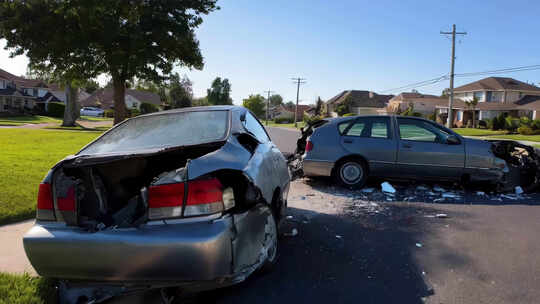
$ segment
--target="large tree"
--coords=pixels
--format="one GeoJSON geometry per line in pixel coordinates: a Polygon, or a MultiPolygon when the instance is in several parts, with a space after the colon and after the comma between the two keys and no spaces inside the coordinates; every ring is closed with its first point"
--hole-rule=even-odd
{"type": "Polygon", "coordinates": [[[82,35],[81,29],[78,23],[78,11],[72,9],[73,3],[65,1],[15,0],[11,1],[0,1],[0,38],[7,39],[6,49],[11,50],[11,56],[26,54],[30,62],[30,69],[37,75],[47,75],[47,81],[53,81],[59,83],[66,89],[66,106],[63,123],[64,126],[73,126],[79,114],[77,103],[78,90],[77,86],[88,79],[96,77],[101,60],[89,47],[86,36],[82,35]]]}
{"type": "Polygon", "coordinates": [[[259,94],[255,95],[250,95],[247,99],[243,99],[243,106],[248,109],[254,114],[258,117],[263,117],[265,113],[265,98],[263,97],[259,94]]]}
{"type": "Polygon", "coordinates": [[[283,104],[283,100],[282,96],[278,94],[275,94],[270,96],[269,101],[272,106],[278,106],[282,104],[283,104]]]}
{"type": "Polygon", "coordinates": [[[170,80],[169,89],[170,103],[172,108],[176,108],[191,107],[193,99],[192,84],[190,80],[187,76],[181,77],[176,73],[171,76],[170,80]]]}
{"type": "MultiPolygon", "coordinates": [[[[158,82],[163,81],[176,65],[190,68],[203,69],[203,60],[194,31],[202,22],[202,16],[217,9],[216,0],[164,1],[132,0],[81,0],[59,1],[25,0],[3,1],[2,9],[8,13],[0,15],[0,22],[4,23],[1,17],[20,15],[17,9],[27,7],[33,13],[23,18],[17,18],[16,26],[9,29],[17,32],[19,27],[32,27],[34,33],[19,39],[41,42],[45,39],[35,38],[47,31],[52,39],[58,40],[67,46],[62,49],[85,65],[91,64],[88,71],[106,73],[111,76],[114,90],[115,125],[126,118],[125,97],[126,82],[134,78],[158,82]],[[68,27],[59,26],[61,22],[66,22],[68,27]],[[35,24],[41,25],[36,29],[35,24]]],[[[72,61],[66,63],[71,67],[72,61]]],[[[23,48],[20,53],[29,49],[23,48]]]]}
{"type": "Polygon", "coordinates": [[[210,88],[207,91],[207,97],[209,104],[214,105],[232,105],[233,103],[230,94],[231,90],[231,86],[227,78],[222,79],[218,76],[212,83],[210,88]]]}

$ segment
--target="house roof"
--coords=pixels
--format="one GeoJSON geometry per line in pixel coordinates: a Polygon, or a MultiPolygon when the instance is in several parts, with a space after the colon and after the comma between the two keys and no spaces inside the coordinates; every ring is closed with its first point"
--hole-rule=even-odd
{"type": "MultiPolygon", "coordinates": [[[[82,106],[96,106],[98,101],[103,109],[109,109],[113,107],[114,103],[114,92],[113,88],[108,88],[104,89],[100,89],[96,91],[87,98],[81,101],[82,106]]],[[[142,102],[150,103],[159,106],[161,103],[159,95],[150,92],[128,89],[125,90],[125,95],[129,95],[142,102]]]]}
{"type": "Polygon", "coordinates": [[[514,103],[518,105],[518,109],[531,110],[537,111],[540,110],[540,96],[526,95],[514,103]]]}
{"type": "MultiPolygon", "coordinates": [[[[403,92],[398,95],[390,99],[390,101],[406,101],[412,99],[420,99],[418,98],[424,99],[435,98],[440,99],[441,97],[440,96],[425,94],[420,93],[416,92],[403,92]]],[[[446,100],[448,99],[445,96],[446,100]]]]}
{"type": "Polygon", "coordinates": [[[535,86],[512,78],[502,77],[489,77],[455,88],[453,92],[467,92],[474,91],[497,90],[505,90],[528,91],[535,91],[540,92],[540,87],[535,86]]]}
{"type": "Polygon", "coordinates": [[[394,95],[380,95],[374,92],[361,90],[348,90],[340,93],[327,101],[327,104],[340,104],[346,101],[350,102],[351,106],[356,107],[366,107],[381,108],[385,107],[388,102],[394,95]]]}
{"type": "Polygon", "coordinates": [[[8,87],[5,89],[0,89],[0,96],[8,96],[23,97],[34,98],[33,96],[26,94],[21,90],[13,88],[14,87],[8,87]]]}
{"type": "MultiPolygon", "coordinates": [[[[312,107],[311,105],[301,105],[299,104],[297,108],[297,116],[298,118],[302,118],[304,113],[312,107]]],[[[291,109],[281,105],[282,109],[283,109],[286,111],[294,114],[294,108],[291,109]]]]}

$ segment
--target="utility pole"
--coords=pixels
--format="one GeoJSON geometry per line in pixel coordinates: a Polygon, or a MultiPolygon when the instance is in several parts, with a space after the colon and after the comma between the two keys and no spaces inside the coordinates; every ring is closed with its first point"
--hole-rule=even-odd
{"type": "Polygon", "coordinates": [[[456,32],[456,26],[454,23],[452,27],[452,32],[440,32],[440,34],[447,35],[452,34],[452,44],[451,59],[450,82],[450,91],[448,111],[447,126],[448,128],[452,128],[453,122],[453,112],[452,112],[454,96],[454,76],[455,54],[455,39],[456,35],[466,35],[466,32],[456,32]]]}
{"type": "Polygon", "coordinates": [[[297,94],[295,110],[294,117],[294,127],[297,128],[297,123],[298,119],[297,115],[298,111],[299,95],[299,88],[301,84],[305,84],[306,83],[305,78],[302,78],[298,77],[296,78],[291,78],[297,85],[297,94]]]}
{"type": "Polygon", "coordinates": [[[269,102],[270,94],[273,93],[274,93],[274,91],[269,90],[265,91],[264,92],[268,94],[267,100],[266,113],[266,126],[268,126],[269,112],[270,100],[269,102]]]}

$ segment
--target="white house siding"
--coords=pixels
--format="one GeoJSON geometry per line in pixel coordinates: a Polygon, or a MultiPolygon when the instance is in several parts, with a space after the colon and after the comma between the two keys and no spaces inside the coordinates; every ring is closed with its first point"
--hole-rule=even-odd
{"type": "Polygon", "coordinates": [[[130,109],[136,108],[139,109],[141,104],[141,102],[137,99],[130,95],[126,95],[125,98],[126,107],[130,109]]]}
{"type": "Polygon", "coordinates": [[[356,114],[357,115],[376,115],[378,114],[377,110],[380,110],[380,108],[364,107],[352,107],[352,112],[356,114]]]}

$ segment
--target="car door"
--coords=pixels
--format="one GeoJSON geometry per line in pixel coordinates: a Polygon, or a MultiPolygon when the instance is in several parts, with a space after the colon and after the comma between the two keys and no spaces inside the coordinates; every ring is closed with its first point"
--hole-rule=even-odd
{"type": "Polygon", "coordinates": [[[343,147],[348,153],[359,155],[367,160],[371,174],[376,175],[392,175],[392,170],[396,162],[397,144],[392,131],[393,129],[390,117],[360,117],[342,131],[341,143],[343,147]]]}
{"type": "Polygon", "coordinates": [[[397,117],[399,141],[397,159],[397,168],[402,176],[411,177],[446,178],[452,179],[461,177],[464,168],[465,156],[464,142],[449,144],[445,139],[452,134],[433,123],[419,119],[397,117]]]}

